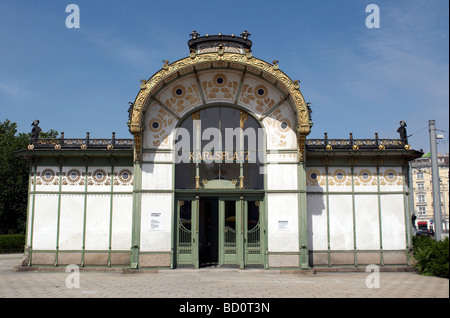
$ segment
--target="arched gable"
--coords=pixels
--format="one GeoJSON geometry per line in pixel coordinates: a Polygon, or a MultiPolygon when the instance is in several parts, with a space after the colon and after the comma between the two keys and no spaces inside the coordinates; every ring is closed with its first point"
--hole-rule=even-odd
{"type": "Polygon", "coordinates": [[[141,85],[141,89],[136,98],[134,103],[130,121],[130,131],[135,137],[135,154],[139,157],[142,148],[165,148],[170,147],[170,134],[177,123],[185,114],[198,108],[216,104],[228,105],[242,108],[251,113],[258,118],[271,136],[279,141],[278,145],[271,145],[276,148],[296,147],[310,131],[309,113],[297,81],[293,81],[279,69],[277,64],[273,65],[249,55],[219,52],[217,53],[191,54],[190,56],[170,64],[166,62],[162,69],[141,85]]]}

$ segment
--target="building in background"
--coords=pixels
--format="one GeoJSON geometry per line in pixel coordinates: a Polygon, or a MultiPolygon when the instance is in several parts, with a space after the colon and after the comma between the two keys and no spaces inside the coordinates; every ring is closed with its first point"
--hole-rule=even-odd
{"type": "MultiPolygon", "coordinates": [[[[413,185],[414,200],[415,224],[417,230],[434,230],[436,225],[434,223],[433,194],[432,181],[431,158],[429,153],[421,157],[410,162],[413,185]]],[[[445,155],[439,154],[438,159],[441,199],[442,225],[444,233],[449,231],[449,155],[447,152],[445,155]]]]}

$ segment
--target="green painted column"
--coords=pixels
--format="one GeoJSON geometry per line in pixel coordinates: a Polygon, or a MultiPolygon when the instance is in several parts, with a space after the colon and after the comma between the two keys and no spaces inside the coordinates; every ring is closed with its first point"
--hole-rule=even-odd
{"type": "Polygon", "coordinates": [[[306,184],[306,166],[304,161],[298,163],[297,167],[298,189],[298,219],[299,241],[299,263],[301,269],[310,269],[309,262],[308,239],[307,205],[306,184]]]}
{"type": "Polygon", "coordinates": [[[131,258],[131,268],[136,270],[139,266],[139,257],[140,237],[141,201],[142,179],[142,161],[134,161],[134,176],[133,197],[132,220],[132,235],[131,258]]]}

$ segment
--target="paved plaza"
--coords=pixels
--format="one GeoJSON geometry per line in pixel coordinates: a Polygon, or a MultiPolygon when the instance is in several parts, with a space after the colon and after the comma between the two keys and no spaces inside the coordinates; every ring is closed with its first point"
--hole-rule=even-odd
{"type": "Polygon", "coordinates": [[[73,271],[67,272],[62,269],[49,271],[14,271],[20,260],[20,255],[0,255],[0,298],[179,298],[250,298],[254,299],[261,298],[449,298],[449,279],[422,276],[414,272],[379,272],[377,278],[374,273],[358,272],[318,272],[314,274],[283,273],[279,271],[249,270],[205,268],[197,270],[189,269],[165,270],[132,274],[124,274],[121,270],[111,271],[73,271]]]}

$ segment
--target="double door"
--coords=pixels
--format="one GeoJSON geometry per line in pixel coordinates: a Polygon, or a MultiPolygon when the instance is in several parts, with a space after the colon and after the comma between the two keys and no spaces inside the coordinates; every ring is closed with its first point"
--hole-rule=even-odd
{"type": "Polygon", "coordinates": [[[237,267],[242,268],[250,266],[264,266],[265,240],[264,215],[261,200],[238,198],[206,197],[195,197],[177,201],[176,256],[176,262],[178,266],[193,266],[197,268],[206,266],[237,267]]]}

